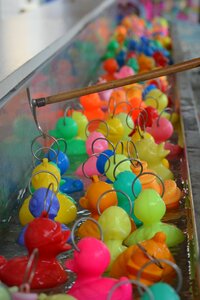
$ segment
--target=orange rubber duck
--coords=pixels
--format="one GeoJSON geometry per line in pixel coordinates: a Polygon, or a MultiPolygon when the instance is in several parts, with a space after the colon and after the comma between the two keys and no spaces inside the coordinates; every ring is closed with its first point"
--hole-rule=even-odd
{"type": "MultiPolygon", "coordinates": [[[[112,265],[110,272],[110,276],[115,278],[119,278],[122,276],[126,276],[131,279],[137,279],[137,273],[146,263],[152,259],[166,259],[174,263],[174,259],[167,246],[165,242],[167,238],[163,232],[159,232],[151,239],[143,242],[137,245],[131,246],[121,254],[119,255],[112,265]]],[[[151,285],[156,282],[160,281],[164,278],[167,282],[174,274],[174,271],[172,267],[164,263],[160,263],[160,267],[156,264],[152,264],[145,268],[141,275],[141,282],[147,285],[151,285]]]]}

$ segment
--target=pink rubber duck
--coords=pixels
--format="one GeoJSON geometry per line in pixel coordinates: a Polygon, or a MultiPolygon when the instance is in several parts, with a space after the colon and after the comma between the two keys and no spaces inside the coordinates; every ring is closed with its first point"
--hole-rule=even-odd
{"type": "MultiPolygon", "coordinates": [[[[108,143],[105,138],[105,137],[102,133],[95,131],[89,135],[89,136],[86,141],[86,150],[88,155],[92,155],[94,153],[100,153],[108,149],[108,143]],[[96,139],[96,143],[95,141],[96,139]]],[[[84,171],[83,170],[83,164],[82,164],[78,167],[76,171],[76,175],[80,176],[84,176],[84,172],[87,176],[100,175],[100,174],[97,169],[96,165],[97,161],[97,157],[95,156],[90,156],[89,160],[88,158],[84,165],[84,171]]]]}
{"type": "MultiPolygon", "coordinates": [[[[108,249],[105,244],[101,241],[91,237],[88,237],[81,239],[77,245],[80,251],[75,250],[74,254],[74,258],[66,260],[66,267],[77,274],[77,278],[75,283],[72,287],[68,292],[68,294],[80,300],[107,300],[107,298],[111,288],[120,281],[124,281],[127,277],[123,277],[118,280],[111,278],[107,277],[103,278],[102,275],[108,267],[110,260],[110,254],[108,249]]],[[[112,299],[119,300],[132,300],[132,288],[131,283],[126,283],[128,284],[123,285],[116,289],[113,295],[112,299]]]]}

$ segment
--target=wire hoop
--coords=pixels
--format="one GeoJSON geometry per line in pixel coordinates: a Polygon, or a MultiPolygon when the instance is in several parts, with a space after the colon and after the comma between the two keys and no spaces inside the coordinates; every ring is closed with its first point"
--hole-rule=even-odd
{"type": "Polygon", "coordinates": [[[123,104],[125,104],[131,108],[132,110],[132,105],[127,101],[122,101],[118,103],[117,103],[114,108],[113,111],[112,118],[116,115],[116,111],[117,107],[123,104]]]}
{"type": "Polygon", "coordinates": [[[143,171],[143,166],[140,160],[133,158],[129,158],[125,159],[117,163],[113,170],[113,176],[115,180],[117,179],[116,176],[116,170],[118,166],[122,163],[127,162],[125,161],[130,161],[133,166],[134,166],[133,161],[137,162],[137,164],[139,164],[141,168],[141,170],[139,174],[141,174],[143,171]]]}
{"type": "Polygon", "coordinates": [[[37,266],[39,254],[39,252],[37,248],[35,248],[32,252],[29,258],[26,268],[24,276],[22,285],[20,287],[20,291],[23,292],[29,292],[30,290],[31,283],[35,274],[35,273],[37,266]]]}
{"type": "Polygon", "coordinates": [[[110,290],[107,297],[107,300],[112,300],[112,297],[116,289],[117,289],[123,285],[130,283],[134,284],[135,285],[139,288],[139,287],[143,289],[147,292],[149,299],[149,300],[153,300],[155,299],[153,294],[151,290],[144,284],[136,280],[132,279],[127,279],[125,280],[121,280],[114,285],[110,290]]]}
{"type": "Polygon", "coordinates": [[[63,138],[59,138],[55,139],[57,141],[54,141],[51,145],[50,147],[53,151],[53,148],[52,148],[55,143],[57,144],[55,145],[59,148],[57,150],[59,154],[60,149],[59,142],[63,142],[64,144],[64,148],[63,153],[67,154],[67,143],[65,139],[63,138]]]}
{"type": "Polygon", "coordinates": [[[157,126],[159,126],[159,122],[161,117],[164,112],[170,112],[170,120],[171,122],[173,110],[170,108],[168,107],[166,108],[160,112],[160,113],[157,119],[157,126]]]}
{"type": "MultiPolygon", "coordinates": [[[[97,157],[97,159],[100,155],[104,155],[107,159],[108,163],[108,165],[106,169],[103,174],[97,175],[100,177],[105,176],[106,173],[110,167],[111,162],[110,161],[110,157],[105,153],[94,153],[91,155],[83,162],[82,167],[82,171],[85,178],[91,179],[91,176],[87,175],[85,171],[85,165],[89,160],[89,159],[93,157],[97,157]]],[[[95,175],[94,173],[93,175],[95,175]]]]}
{"type": "MultiPolygon", "coordinates": [[[[158,265],[158,261],[161,265],[161,263],[164,263],[172,267],[176,272],[178,279],[178,281],[176,289],[177,293],[181,290],[183,279],[182,273],[180,269],[177,264],[174,263],[168,260],[164,259],[158,259],[153,258],[148,262],[144,264],[138,272],[137,275],[137,280],[140,281],[141,279],[142,273],[145,269],[147,267],[152,264],[154,264],[158,265]]],[[[140,288],[139,287],[140,296],[143,292],[141,288],[140,288]]]]}
{"type": "Polygon", "coordinates": [[[31,190],[31,182],[34,177],[35,176],[39,174],[40,174],[44,173],[49,174],[53,176],[57,183],[57,190],[53,193],[57,194],[59,190],[60,185],[58,180],[56,176],[52,172],[45,170],[41,170],[43,171],[39,171],[37,172],[32,174],[29,180],[28,185],[28,190],[31,195],[33,195],[32,191],[31,190]]]}
{"type": "MultiPolygon", "coordinates": [[[[47,138],[53,139],[54,143],[58,144],[57,145],[58,151],[59,153],[60,148],[56,138],[54,138],[54,137],[47,134],[43,135],[36,136],[32,141],[31,146],[31,151],[32,155],[36,160],[41,161],[41,160],[36,154],[43,149],[49,149],[54,150],[50,148],[52,147],[41,147],[34,152],[33,149],[33,147],[37,139],[40,138],[46,139],[47,138]]],[[[56,153],[56,158],[58,155],[58,153],[56,153]]]]}
{"type": "Polygon", "coordinates": [[[129,150],[130,143],[134,148],[135,151],[136,157],[139,161],[139,155],[135,144],[132,140],[128,140],[127,143],[127,150],[128,158],[131,158],[132,156],[130,153],[130,148],[129,150]]]}
{"type": "Polygon", "coordinates": [[[103,197],[107,194],[113,192],[117,193],[117,192],[122,194],[128,199],[130,206],[130,210],[129,215],[131,216],[133,211],[133,207],[132,202],[130,198],[124,191],[120,190],[112,189],[114,190],[108,190],[101,194],[99,198],[98,197],[97,206],[97,210],[99,215],[101,215],[100,207],[100,203],[103,197]]]}
{"type": "Polygon", "coordinates": [[[112,142],[105,137],[100,137],[96,138],[92,143],[91,148],[93,155],[94,153],[94,145],[98,140],[102,140],[107,141],[108,145],[109,143],[113,149],[114,152],[115,150],[115,148],[112,142]]]}
{"type": "Polygon", "coordinates": [[[78,225],[83,222],[89,220],[93,222],[98,226],[100,233],[100,238],[102,242],[103,240],[103,232],[101,227],[99,223],[94,219],[90,217],[84,217],[80,219],[75,222],[72,228],[71,233],[71,240],[74,247],[76,251],[80,252],[80,250],[76,244],[75,239],[75,231],[78,225]]]}
{"type": "Polygon", "coordinates": [[[98,119],[94,119],[90,121],[89,121],[86,126],[85,129],[85,133],[86,137],[89,137],[90,134],[88,134],[89,129],[88,131],[88,129],[91,124],[95,122],[103,123],[105,125],[107,132],[105,137],[108,137],[109,131],[108,125],[107,124],[104,120],[98,119]]]}
{"type": "Polygon", "coordinates": [[[56,195],[54,191],[54,184],[52,183],[50,183],[45,194],[44,203],[44,212],[45,210],[47,214],[48,214],[52,205],[53,201],[54,194],[55,195],[56,195]],[[45,209],[47,202],[47,198],[51,185],[52,187],[52,191],[50,201],[48,208],[49,209],[45,209]]]}
{"type": "Polygon", "coordinates": [[[162,192],[161,196],[162,198],[165,192],[165,188],[164,183],[161,177],[155,173],[151,172],[144,172],[139,174],[138,174],[133,181],[132,186],[132,192],[135,198],[139,197],[138,196],[138,194],[136,197],[134,190],[134,185],[137,179],[139,179],[141,176],[146,175],[152,175],[156,177],[161,182],[162,188],[162,192]]]}

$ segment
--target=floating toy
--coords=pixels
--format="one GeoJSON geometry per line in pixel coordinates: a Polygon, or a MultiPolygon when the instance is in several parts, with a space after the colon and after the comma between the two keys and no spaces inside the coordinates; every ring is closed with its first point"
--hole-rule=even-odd
{"type": "MultiPolygon", "coordinates": [[[[166,244],[166,237],[164,233],[158,231],[152,238],[142,242],[139,244],[131,246],[121,254],[120,254],[112,265],[110,272],[110,276],[117,278],[122,276],[126,276],[132,279],[138,279],[138,273],[145,264],[150,261],[154,258],[155,260],[160,259],[166,259],[174,262],[174,259],[168,248],[166,244]]],[[[169,278],[174,276],[173,268],[167,264],[162,263],[161,265],[156,264],[152,264],[142,272],[141,271],[140,281],[146,285],[150,285],[163,279],[169,278]]]]}
{"type": "Polygon", "coordinates": [[[98,176],[94,175],[96,176],[92,176],[92,183],[88,186],[84,196],[80,198],[79,202],[82,207],[89,210],[90,211],[92,215],[91,215],[94,219],[98,219],[99,216],[97,208],[97,202],[100,196],[107,191],[113,190],[113,193],[109,193],[109,195],[105,195],[102,199],[100,205],[100,211],[102,212],[108,207],[113,205],[117,205],[117,196],[115,191],[112,187],[112,185],[105,182],[99,180],[98,176]]]}
{"type": "Polygon", "coordinates": [[[61,180],[61,176],[60,171],[56,164],[52,163],[54,162],[49,162],[47,158],[44,158],[40,164],[33,169],[31,183],[34,189],[36,190],[43,187],[44,188],[48,188],[52,183],[53,185],[55,190],[59,189],[59,185],[61,180]]]}
{"type": "Polygon", "coordinates": [[[90,121],[94,119],[99,119],[103,120],[105,118],[105,114],[102,109],[103,103],[100,98],[98,94],[99,93],[96,93],[92,94],[80,97],[80,104],[83,106],[84,110],[84,114],[87,118],[89,122],[90,121]]]}
{"type": "Polygon", "coordinates": [[[85,141],[87,138],[86,133],[86,129],[88,122],[88,120],[86,116],[81,112],[77,111],[73,111],[71,117],[76,123],[78,127],[78,129],[77,138],[78,138],[85,141]]]}
{"type": "Polygon", "coordinates": [[[0,299],[5,300],[12,300],[12,296],[11,293],[6,286],[1,283],[0,284],[0,299]]]}
{"type": "MultiPolygon", "coordinates": [[[[114,182],[113,183],[113,187],[114,187],[116,191],[121,191],[125,193],[117,192],[118,206],[122,208],[128,213],[130,212],[130,205],[127,200],[127,196],[129,197],[132,203],[133,208],[134,206],[135,197],[132,191],[132,189],[133,181],[136,179],[136,175],[130,171],[123,171],[125,172],[120,172],[116,177],[114,182]]],[[[141,192],[142,188],[139,178],[135,181],[134,188],[135,193],[137,196],[141,192]]],[[[134,212],[132,212],[131,217],[134,221],[136,225],[136,226],[140,226],[142,224],[140,220],[138,220],[134,214],[134,212]]]]}
{"type": "Polygon", "coordinates": [[[184,235],[180,229],[173,225],[171,225],[161,222],[161,220],[164,215],[166,211],[166,207],[164,202],[160,196],[157,192],[151,189],[147,189],[142,191],[139,195],[135,201],[134,209],[134,213],[137,218],[143,222],[143,225],[131,234],[125,242],[125,245],[129,245],[128,246],[136,244],[151,238],[158,232],[164,232],[166,235],[166,244],[170,247],[174,246],[184,241],[184,235]]]}
{"type": "Polygon", "coordinates": [[[163,117],[159,117],[152,122],[152,126],[146,128],[147,132],[148,132],[153,136],[156,143],[159,144],[166,141],[167,140],[172,136],[173,132],[173,127],[170,121],[163,117]]]}
{"type": "MultiPolygon", "coordinates": [[[[159,282],[154,284],[149,287],[149,289],[152,293],[155,300],[159,300],[160,299],[160,295],[162,295],[162,299],[167,300],[180,300],[178,293],[180,290],[182,286],[182,274],[180,268],[174,263],[173,262],[166,259],[152,259],[152,261],[145,263],[138,273],[138,280],[142,274],[143,271],[152,264],[158,264],[158,265],[163,263],[167,264],[175,270],[178,276],[178,283],[176,289],[176,290],[171,286],[168,284],[164,282],[159,282]]],[[[142,295],[141,299],[144,300],[148,300],[148,295],[146,290],[142,295]]]]}
{"type": "MultiPolygon", "coordinates": [[[[101,215],[98,220],[99,225],[101,226],[104,238],[104,242],[108,248],[110,252],[111,258],[110,263],[108,267],[109,270],[111,266],[111,265],[120,254],[127,249],[127,247],[123,245],[123,241],[127,238],[132,231],[132,228],[130,219],[129,215],[125,212],[125,210],[120,207],[114,206],[110,206],[112,207],[107,208],[101,215]]],[[[130,208],[129,206],[129,210],[130,212],[130,208]]],[[[126,201],[127,203],[127,198],[126,201]]]]}
{"type": "Polygon", "coordinates": [[[114,169],[116,166],[117,164],[117,168],[115,170],[115,176],[116,176],[121,172],[126,171],[130,171],[130,167],[131,163],[130,160],[128,160],[126,156],[122,154],[115,154],[108,159],[110,160],[106,162],[105,167],[105,173],[108,179],[112,181],[112,182],[115,180],[114,175],[114,169]],[[124,163],[122,164],[118,164],[122,161],[124,161],[124,163]]]}
{"type": "Polygon", "coordinates": [[[153,139],[147,138],[142,138],[136,142],[135,145],[140,159],[143,160],[147,161],[148,164],[148,168],[154,171],[164,180],[169,179],[173,179],[173,174],[168,168],[163,165],[163,160],[169,153],[169,151],[164,149],[164,143],[156,144],[153,139]]]}
{"type": "Polygon", "coordinates": [[[70,194],[75,192],[82,191],[84,188],[83,182],[79,179],[71,177],[62,177],[62,185],[60,187],[60,192],[67,194],[70,194]]]}
{"type": "Polygon", "coordinates": [[[70,231],[62,231],[60,224],[51,220],[47,217],[39,217],[30,222],[27,228],[25,235],[25,242],[28,252],[28,256],[19,257],[15,257],[7,261],[5,260],[0,266],[0,280],[9,286],[20,286],[23,282],[24,275],[25,273],[30,256],[34,250],[34,249],[38,249],[38,259],[34,274],[33,279],[30,285],[31,289],[46,289],[55,287],[65,283],[67,280],[67,274],[56,258],[57,255],[70,249],[70,245],[66,244],[66,241],[70,235],[70,231]]]}
{"type": "Polygon", "coordinates": [[[147,93],[145,98],[145,102],[147,106],[151,106],[157,109],[159,113],[165,109],[167,107],[168,103],[168,99],[166,95],[167,94],[162,93],[159,89],[153,89],[148,93],[147,93]]]}
{"type": "MultiPolygon", "coordinates": [[[[56,126],[54,130],[50,130],[49,133],[56,138],[63,138],[67,143],[67,152],[69,156],[72,155],[78,155],[85,154],[86,152],[85,145],[85,141],[77,138],[78,132],[78,126],[74,119],[73,118],[64,116],[58,120],[56,126]]],[[[59,149],[64,152],[63,149],[65,147],[63,143],[62,143],[58,139],[59,149]]],[[[51,147],[54,149],[55,146],[51,147]]]]}
{"type": "MultiPolygon", "coordinates": [[[[103,62],[103,68],[106,72],[107,73],[102,75],[99,77],[107,81],[110,81],[115,79],[115,73],[117,72],[119,67],[116,60],[113,58],[109,58],[103,62]]],[[[100,96],[102,95],[101,93],[100,96]]]]}
{"type": "MultiPolygon", "coordinates": [[[[68,294],[75,297],[80,300],[95,300],[107,300],[108,294],[112,287],[118,282],[127,278],[122,278],[119,280],[107,277],[102,277],[110,262],[110,254],[108,249],[104,243],[94,238],[88,237],[80,240],[77,245],[77,249],[74,253],[74,258],[66,260],[65,264],[66,268],[76,273],[77,277],[75,282],[73,286],[69,289],[68,294]]],[[[122,298],[125,300],[132,300],[132,287],[129,282],[121,287],[113,293],[113,298],[117,300],[121,300],[122,298]]]]}

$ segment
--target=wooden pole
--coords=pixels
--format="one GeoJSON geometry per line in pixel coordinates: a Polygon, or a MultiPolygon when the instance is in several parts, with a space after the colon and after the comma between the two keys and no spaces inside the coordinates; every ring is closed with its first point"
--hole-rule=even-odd
{"type": "Polygon", "coordinates": [[[94,85],[79,89],[77,89],[67,92],[61,93],[59,94],[37,99],[33,99],[33,105],[39,107],[44,106],[48,104],[56,103],[64,101],[71,99],[78,98],[82,96],[95,93],[128,85],[139,82],[141,82],[152,79],[173,74],[195,68],[200,66],[200,57],[172,65],[162,68],[155,69],[149,72],[143,73],[117,80],[111,81],[101,84],[94,85]]]}

